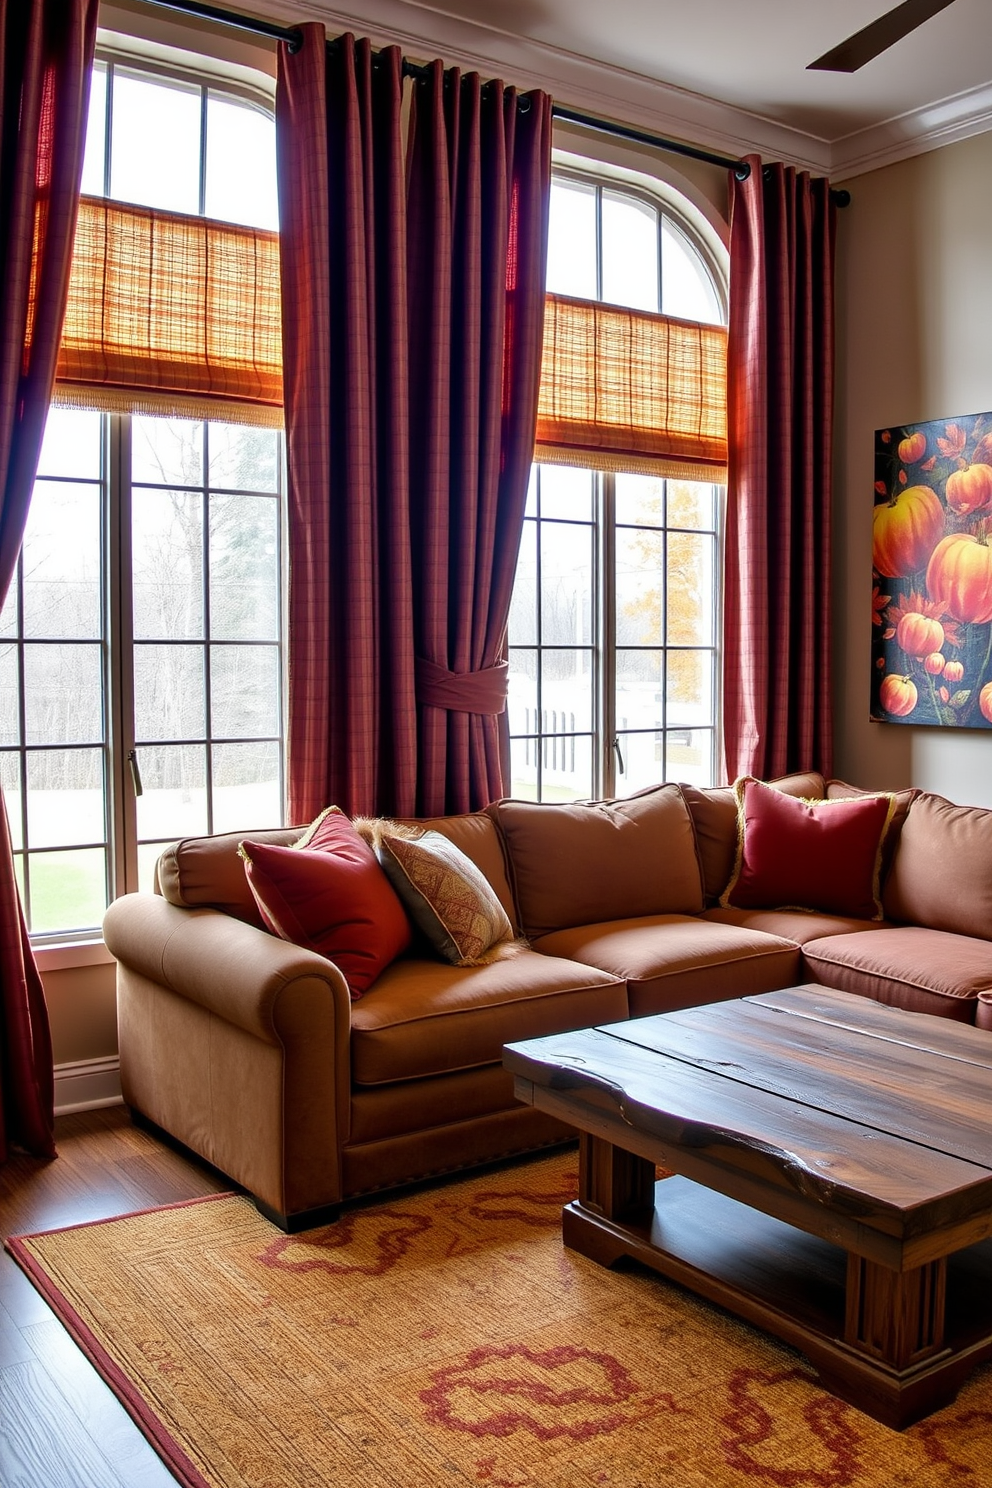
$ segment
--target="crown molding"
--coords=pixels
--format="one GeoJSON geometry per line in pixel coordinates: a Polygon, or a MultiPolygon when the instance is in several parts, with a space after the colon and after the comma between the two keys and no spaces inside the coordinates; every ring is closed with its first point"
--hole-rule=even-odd
{"type": "Polygon", "coordinates": [[[734,156],[753,153],[838,179],[848,178],[992,129],[991,83],[831,141],[765,116],[548,43],[513,34],[495,25],[453,16],[419,0],[359,0],[352,10],[320,0],[268,0],[266,14],[286,24],[308,20],[322,21],[330,35],[348,31],[369,35],[377,45],[395,43],[415,59],[441,55],[449,63],[499,76],[523,88],[545,88],[562,104],[734,156]]]}
{"type": "Polygon", "coordinates": [[[992,130],[992,82],[907,113],[835,141],[832,146],[830,173],[837,179],[847,179],[964,139],[992,130]]]}
{"type": "Polygon", "coordinates": [[[309,20],[322,21],[330,35],[350,31],[368,35],[377,45],[396,44],[417,61],[439,54],[450,64],[499,76],[521,88],[543,88],[562,104],[737,157],[751,152],[821,173],[829,168],[829,144],[804,132],[700,94],[545,43],[443,13],[407,0],[366,0],[360,14],[316,0],[277,0],[265,10],[284,24],[309,20]]]}

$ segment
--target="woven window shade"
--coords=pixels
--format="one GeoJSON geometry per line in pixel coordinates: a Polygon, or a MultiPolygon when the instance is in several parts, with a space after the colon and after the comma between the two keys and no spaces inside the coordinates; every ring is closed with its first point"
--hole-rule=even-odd
{"type": "Polygon", "coordinates": [[[269,425],[282,424],[282,363],[278,233],[175,214],[83,196],[80,206],[53,401],[119,412],[144,412],[269,425]]]}
{"type": "Polygon", "coordinates": [[[656,314],[549,294],[546,301],[542,369],[535,453],[536,461],[720,483],[726,480],[727,444],[726,379],[727,333],[725,327],[696,324],[656,314]]]}

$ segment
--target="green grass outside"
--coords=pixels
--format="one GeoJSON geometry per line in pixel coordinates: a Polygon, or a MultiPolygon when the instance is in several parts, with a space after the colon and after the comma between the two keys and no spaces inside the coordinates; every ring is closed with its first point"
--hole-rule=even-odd
{"type": "MultiPolygon", "coordinates": [[[[106,906],[106,877],[104,853],[100,850],[77,850],[33,855],[30,860],[31,903],[29,928],[32,933],[91,930],[100,926],[106,906]]],[[[22,859],[18,856],[18,881],[23,893],[22,859]]]]}

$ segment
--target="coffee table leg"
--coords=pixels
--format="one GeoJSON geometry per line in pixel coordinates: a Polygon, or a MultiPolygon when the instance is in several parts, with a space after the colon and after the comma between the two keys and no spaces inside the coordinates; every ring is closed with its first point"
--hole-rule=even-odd
{"type": "Polygon", "coordinates": [[[847,1270],[845,1342],[851,1347],[881,1361],[895,1370],[904,1370],[941,1351],[944,1345],[946,1257],[905,1272],[897,1272],[849,1252],[847,1270]]]}
{"type": "Polygon", "coordinates": [[[630,1220],[639,1214],[652,1211],[654,1206],[656,1173],[654,1163],[592,1135],[580,1133],[579,1203],[586,1209],[619,1223],[630,1220]]]}

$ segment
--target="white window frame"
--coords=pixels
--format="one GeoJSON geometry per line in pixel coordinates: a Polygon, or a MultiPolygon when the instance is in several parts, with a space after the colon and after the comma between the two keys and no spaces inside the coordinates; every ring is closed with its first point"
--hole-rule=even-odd
{"type": "MultiPolygon", "coordinates": [[[[100,587],[103,742],[98,747],[103,757],[105,837],[98,845],[107,852],[107,902],[139,887],[137,813],[131,760],[134,756],[133,660],[136,646],[132,625],[130,445],[131,415],[92,414],[102,419],[100,488],[101,558],[100,587]]],[[[102,32],[93,65],[106,65],[109,78],[115,68],[167,78],[201,89],[201,118],[209,94],[223,95],[273,114],[274,81],[244,66],[198,58],[169,46],[138,42],[132,51],[126,39],[102,32]]],[[[280,429],[277,491],[259,493],[276,499],[278,506],[278,668],[278,726],[280,821],[285,821],[288,612],[285,441],[280,429]]],[[[87,929],[33,930],[31,940],[39,966],[46,971],[110,962],[98,925],[87,929]]],[[[15,855],[27,860],[31,844],[27,833],[26,760],[32,749],[25,738],[23,646],[34,638],[23,636],[23,609],[19,606],[21,622],[16,637],[3,643],[17,646],[17,684],[21,722],[19,744],[4,748],[4,754],[18,758],[22,846],[15,855]]],[[[207,831],[213,830],[211,753],[214,740],[208,716],[205,739],[176,741],[205,747],[207,831]]],[[[199,211],[204,211],[205,147],[201,133],[199,211]]],[[[105,151],[103,191],[109,191],[111,151],[105,151]]],[[[203,468],[204,520],[206,525],[209,469],[203,468]]],[[[206,618],[201,642],[208,657],[212,640],[206,618]]],[[[225,409],[219,404],[215,419],[199,421],[225,423],[225,409]]],[[[21,584],[22,562],[20,555],[12,586],[21,584]]],[[[204,545],[202,574],[206,583],[208,551],[204,545]]],[[[107,119],[111,116],[111,92],[107,87],[107,119]]],[[[224,645],[255,644],[224,639],[224,645]]]]}
{"type": "MultiPolygon", "coordinates": [[[[580,737],[592,739],[592,795],[598,798],[611,798],[624,788],[619,763],[622,755],[621,732],[661,733],[662,745],[659,780],[680,778],[666,771],[669,735],[684,731],[677,725],[667,726],[663,692],[661,729],[621,730],[616,715],[616,475],[593,471],[592,529],[594,548],[594,586],[591,646],[594,703],[591,730],[545,730],[542,702],[540,652],[562,648],[542,642],[540,612],[540,519],[551,523],[568,519],[525,517],[525,525],[536,522],[537,580],[536,640],[533,644],[508,642],[511,673],[514,652],[530,651],[538,654],[537,730],[510,732],[511,744],[529,741],[536,770],[536,799],[544,799],[543,778],[548,758],[580,737]]],[[[687,240],[708,271],[724,321],[727,317],[729,261],[723,236],[700,208],[700,194],[594,158],[582,158],[556,150],[552,177],[610,190],[646,201],[687,240]]],[[[722,681],[720,661],[722,628],[725,495],[723,487],[714,489],[714,518],[712,527],[692,530],[714,539],[714,601],[711,644],[687,649],[710,652],[712,712],[711,781],[719,778],[722,764],[722,681]]],[[[602,295],[601,211],[597,212],[597,299],[602,295]]],[[[661,646],[643,648],[666,651],[681,649],[668,643],[666,635],[661,646]]],[[[670,531],[666,515],[663,542],[670,531]]]]}

